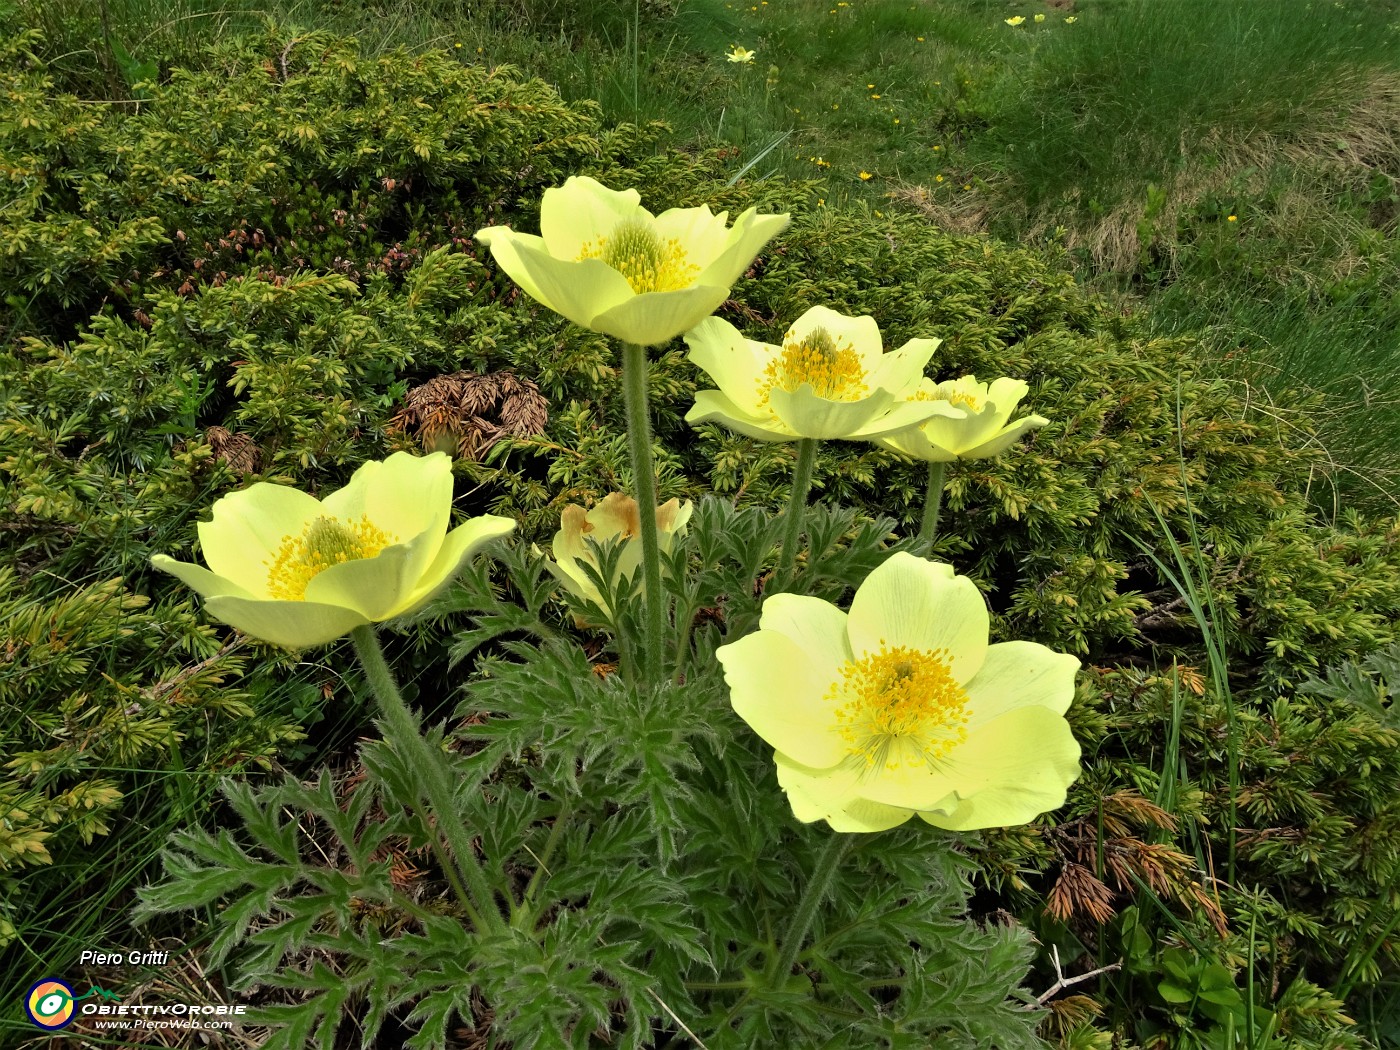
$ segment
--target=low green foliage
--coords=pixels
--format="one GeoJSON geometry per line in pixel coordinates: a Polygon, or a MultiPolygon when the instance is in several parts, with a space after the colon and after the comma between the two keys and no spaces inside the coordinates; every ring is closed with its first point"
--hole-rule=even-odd
{"type": "MultiPolygon", "coordinates": [[[[490,714],[465,731],[473,753],[454,758],[458,805],[490,865],[504,869],[494,890],[511,905],[508,935],[472,935],[458,917],[416,902],[374,858],[386,851],[422,850],[423,831],[402,815],[414,792],[398,755],[381,743],[360,750],[367,778],[343,793],[323,774],[317,785],[226,789],[254,842],[252,852],[227,833],[184,832],[166,855],[167,881],[143,892],[146,914],[199,906],[233,895],[219,915],[214,961],[235,950],[246,988],[310,993],[299,1006],[270,1006],[259,1019],[278,1023],[267,1046],[328,1045],[349,1010],[363,1011],[367,1041],[394,1009],[412,1003],[410,1047],[441,1047],[454,1015],[521,1047],[656,1046],[669,1034],[699,1033],[707,1046],[824,1045],[847,1038],[865,1046],[917,1047],[934,1037],[956,1046],[1036,1047],[1036,1016],[1006,999],[1030,957],[1025,931],[964,920],[970,866],[947,835],[921,825],[865,839],[840,868],[814,944],[798,958],[802,972],[770,986],[760,976],[828,833],[794,829],[768,753],[732,716],[709,629],[695,637],[696,659],[687,661],[688,620],[666,650],[685,667],[685,683],[648,690],[600,667],[554,623],[535,620],[552,588],[539,560],[519,550],[505,558],[519,603],[500,597],[488,572],[477,566],[423,615],[470,610],[495,628],[534,634],[476,662],[459,714],[490,714]],[[288,811],[314,818],[331,864],[312,866],[288,811]],[[312,963],[312,953],[336,959],[334,968],[312,963]]],[[[726,638],[753,628],[758,557],[773,541],[772,519],[709,499],[698,510],[675,561],[698,560],[699,576],[672,579],[690,603],[722,603],[726,638]]],[[[883,558],[889,518],[853,530],[852,513],[813,508],[811,566],[799,581],[805,590],[839,596],[883,558]]],[[[491,637],[478,630],[457,643],[462,658],[491,637]]]]}

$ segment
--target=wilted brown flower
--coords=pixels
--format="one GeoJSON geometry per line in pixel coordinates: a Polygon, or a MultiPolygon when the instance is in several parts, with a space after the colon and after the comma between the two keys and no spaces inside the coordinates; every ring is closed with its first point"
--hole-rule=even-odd
{"type": "Polygon", "coordinates": [[[257,470],[260,451],[254,440],[247,435],[234,434],[224,427],[215,425],[206,429],[205,437],[217,458],[227,463],[233,471],[241,476],[245,476],[257,470]]]}
{"type": "Polygon", "coordinates": [[[479,374],[463,371],[433,378],[406,393],[403,407],[390,422],[389,427],[401,431],[413,430],[426,452],[450,451],[463,458],[478,459],[502,436],[527,437],[542,432],[547,421],[547,403],[535,383],[509,372],[479,374]]]}

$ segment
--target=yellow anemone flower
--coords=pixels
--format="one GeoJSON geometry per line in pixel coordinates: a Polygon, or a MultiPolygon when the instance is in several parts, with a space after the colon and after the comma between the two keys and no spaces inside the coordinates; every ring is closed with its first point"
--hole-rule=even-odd
{"type": "Polygon", "coordinates": [[[751,63],[756,52],[735,45],[733,50],[727,54],[728,61],[732,63],[751,63]]]}
{"type": "Polygon", "coordinates": [[[159,554],[151,558],[154,568],[173,574],[204,597],[210,615],[255,637],[294,650],[332,642],[360,626],[389,619],[416,610],[455,575],[467,557],[487,541],[510,533],[516,524],[511,518],[489,515],[473,518],[449,533],[452,490],[451,458],[440,452],[422,458],[400,451],[384,461],[365,462],[345,486],[321,500],[294,488],[262,482],[220,498],[212,507],[212,520],[196,525],[207,568],[159,554]]]}
{"type": "Polygon", "coordinates": [[[759,630],[718,649],[734,710],[774,749],[778,778],[799,821],[826,820],[836,831],[879,831],[904,823],[915,813],[932,825],[956,831],[1019,825],[1064,804],[1068,786],[1079,776],[1080,749],[1064,717],[1074,693],[1078,659],[1024,640],[988,645],[989,612],[976,586],[949,566],[898,552],[869,574],[857,590],[847,613],[816,597],[778,593],[764,601],[759,630]]]}
{"type": "Polygon", "coordinates": [[[989,384],[979,383],[972,375],[936,384],[926,378],[912,397],[913,401],[931,401],[952,406],[956,411],[935,416],[915,427],[874,440],[879,446],[915,459],[931,462],[949,462],[960,459],[990,458],[1003,452],[1028,431],[1046,425],[1050,420],[1037,415],[1029,415],[1008,423],[1009,417],[1030,388],[1024,381],[1002,377],[989,384]]]}
{"type": "Polygon", "coordinates": [[[727,211],[713,216],[708,206],[669,209],[657,217],[641,205],[638,190],[615,191],[586,176],[571,176],[563,186],[545,190],[541,205],[541,236],[518,233],[504,226],[483,227],[474,238],[490,248],[497,264],[534,299],[582,327],[646,347],[664,343],[699,323],[724,302],[733,283],[745,272],[763,246],[789,224],[789,214],[759,216],[753,207],[742,213],[731,228],[726,227],[727,211]]]}
{"type": "Polygon", "coordinates": [[[781,347],[748,339],[722,318],[710,317],[686,334],[690,360],[711,376],[720,389],[699,391],[685,419],[691,425],[713,420],[735,431],[763,441],[789,441],[803,439],[869,439],[911,427],[937,414],[961,415],[945,402],[907,400],[916,392],[926,364],[941,341],[936,338],[911,339],[896,351],[884,354],[878,325],[871,316],[850,317],[819,305],[808,310],[785,333],[781,347]]]}
{"type": "MultiPolygon", "coordinates": [[[[640,508],[634,498],[622,493],[610,493],[590,511],[570,503],[561,514],[561,529],[553,537],[552,546],[555,562],[546,562],[546,568],[570,593],[594,602],[611,618],[612,612],[595,584],[581,568],[580,563],[588,563],[601,577],[602,569],[597,554],[583,541],[586,536],[602,546],[613,540],[622,544],[613,585],[632,577],[641,563],[640,508]]],[[[658,546],[663,555],[670,555],[677,538],[685,535],[694,504],[672,499],[654,510],[658,529],[658,546]]],[[[585,618],[575,615],[578,626],[586,626],[585,618]]]]}
{"type": "Polygon", "coordinates": [[[1024,16],[1016,16],[1004,19],[1004,22],[1010,26],[1015,27],[1021,25],[1025,20],[1024,16]]]}

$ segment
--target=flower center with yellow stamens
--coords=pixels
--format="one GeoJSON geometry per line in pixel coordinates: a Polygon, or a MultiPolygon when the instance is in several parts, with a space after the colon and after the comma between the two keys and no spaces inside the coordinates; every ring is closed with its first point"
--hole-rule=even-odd
{"type": "Polygon", "coordinates": [[[332,565],[373,557],[398,540],[372,524],[363,516],[357,521],[344,522],[333,517],[318,516],[305,527],[300,535],[285,537],[275,556],[264,563],[269,566],[267,587],[270,598],[287,600],[305,600],[305,591],[312,578],[332,565]]]}
{"type": "Polygon", "coordinates": [[[867,768],[898,769],[901,765],[922,766],[934,763],[967,738],[967,694],[952,676],[947,650],[919,650],[902,646],[891,648],[882,639],[880,651],[846,663],[825,698],[835,704],[837,730],[849,746],[850,753],[863,759],[867,768]]]}
{"type": "Polygon", "coordinates": [[[868,393],[862,360],[850,343],[840,344],[824,328],[816,327],[798,342],[785,341],[781,355],[769,364],[759,382],[759,403],[766,406],[774,386],[789,392],[795,392],[804,384],[809,384],[817,395],[829,400],[846,402],[858,400],[868,393]]]}
{"type": "Polygon", "coordinates": [[[692,286],[701,268],[688,262],[686,249],[677,238],[662,239],[648,223],[641,219],[629,219],[621,222],[608,234],[584,245],[579,254],[578,261],[597,257],[622,274],[636,293],[678,290],[692,286]]]}
{"type": "Polygon", "coordinates": [[[919,390],[908,398],[913,401],[946,401],[954,405],[962,406],[971,413],[981,413],[986,403],[983,396],[974,391],[954,388],[946,390],[940,387],[936,387],[931,390],[925,389],[919,390]]]}

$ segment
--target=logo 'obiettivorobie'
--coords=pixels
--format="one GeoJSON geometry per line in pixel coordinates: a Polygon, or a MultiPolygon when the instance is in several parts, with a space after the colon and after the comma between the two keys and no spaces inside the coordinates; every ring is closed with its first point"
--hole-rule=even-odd
{"type": "Polygon", "coordinates": [[[51,1030],[61,1029],[71,1024],[75,1014],[74,1004],[75,998],[71,987],[59,979],[46,978],[35,983],[30,989],[25,999],[25,1010],[30,1021],[40,1028],[51,1030]]]}

